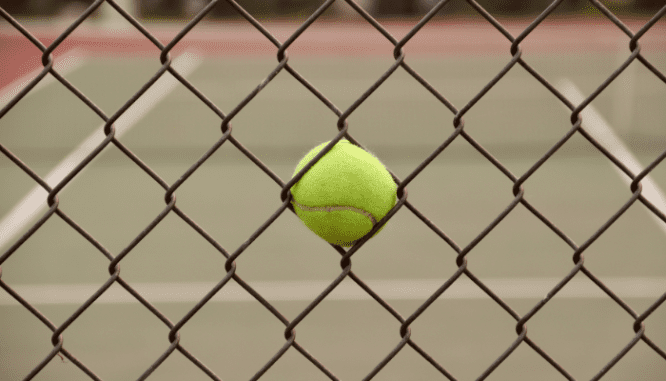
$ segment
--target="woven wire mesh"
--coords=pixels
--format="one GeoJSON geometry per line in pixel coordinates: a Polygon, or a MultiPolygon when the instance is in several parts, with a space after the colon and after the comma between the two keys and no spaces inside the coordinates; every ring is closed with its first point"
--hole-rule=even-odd
{"type": "Polygon", "coordinates": [[[47,192],[48,211],[21,237],[0,255],[0,266],[50,218],[60,218],[89,242],[108,260],[109,279],[58,327],[0,278],[0,286],[52,331],[51,342],[54,349],[24,379],[32,379],[56,356],[67,358],[92,380],[101,380],[94,371],[63,347],[63,334],[89,307],[116,282],[169,328],[168,340],[170,345],[138,379],[146,379],[175,351],[179,351],[212,380],[222,379],[180,343],[180,331],[211,299],[233,279],[285,326],[283,347],[250,378],[258,380],[292,347],[331,380],[338,380],[335,374],[295,340],[295,329],[344,279],[351,279],[400,323],[400,341],[363,379],[372,379],[406,346],[410,346],[442,375],[442,379],[456,380],[456,376],[436,360],[411,337],[410,325],[464,274],[515,320],[516,339],[488,368],[479,370],[478,380],[486,379],[523,342],[568,380],[576,379],[527,335],[527,324],[577,274],[582,273],[628,314],[633,320],[634,337],[591,379],[599,380],[641,340],[666,361],[666,352],[651,340],[643,323],[666,299],[666,292],[643,311],[635,311],[585,266],[585,250],[596,240],[635,202],[641,203],[662,221],[666,222],[666,216],[642,195],[641,181],[666,157],[665,150],[640,173],[634,173],[583,128],[581,114],[633,61],[638,61],[654,75],[654,80],[666,83],[666,76],[641,54],[640,38],[666,14],[666,5],[636,32],[632,31],[601,3],[595,0],[589,2],[630,38],[626,60],[580,104],[573,104],[522,58],[521,44],[563,1],[554,1],[516,37],[474,0],[465,1],[511,43],[509,62],[463,107],[458,108],[409,65],[403,47],[450,2],[441,0],[399,41],[364,9],[352,0],[344,1],[394,46],[393,54],[394,64],[346,110],[341,110],[288,63],[288,49],[336,0],[325,1],[286,41],[279,41],[257,20],[233,0],[225,1],[274,45],[278,63],[270,75],[228,113],[222,111],[173,67],[170,52],[220,1],[210,1],[167,45],[160,42],[139,22],[113,1],[97,0],[50,45],[45,46],[1,7],[0,15],[42,52],[43,70],[0,111],[0,119],[50,73],[103,120],[105,139],[60,182],[52,187],[17,156],[0,143],[0,151],[47,192]],[[348,250],[334,246],[341,256],[340,275],[293,320],[289,320],[238,275],[235,261],[281,214],[293,212],[290,188],[338,141],[344,138],[360,146],[349,131],[347,121],[357,108],[397,70],[405,70],[453,115],[453,129],[450,135],[403,180],[393,176],[398,186],[398,203],[367,235],[348,250]],[[106,114],[54,69],[53,51],[61,44],[105,1],[160,50],[161,68],[113,115],[106,114]],[[175,183],[169,184],[115,137],[114,123],[166,72],[170,73],[221,119],[221,136],[175,183]],[[331,143],[297,175],[286,183],[232,135],[232,120],[282,71],[286,71],[338,117],[338,131],[331,143]],[[516,64],[521,66],[571,111],[571,128],[538,160],[522,176],[516,176],[479,143],[465,129],[464,117],[516,64]],[[624,204],[592,235],[581,244],[577,244],[528,201],[522,185],[575,134],[582,136],[631,179],[630,195],[624,204]],[[114,255],[59,208],[58,193],[109,145],[114,145],[164,189],[165,208],[120,252],[114,255]],[[569,273],[524,315],[518,314],[467,267],[467,255],[520,203],[573,250],[573,264],[569,273]],[[282,205],[235,252],[229,252],[176,205],[175,192],[224,144],[233,145],[281,187],[282,205]],[[170,213],[177,215],[225,257],[226,275],[180,320],[173,322],[121,277],[119,265],[146,236],[170,213]],[[513,199],[495,219],[465,247],[461,247],[408,200],[407,186],[456,139],[463,139],[513,183],[513,199]],[[352,257],[400,208],[406,208],[459,254],[454,259],[458,269],[449,279],[442,279],[440,287],[409,316],[403,316],[373,290],[351,270],[352,257]]]}

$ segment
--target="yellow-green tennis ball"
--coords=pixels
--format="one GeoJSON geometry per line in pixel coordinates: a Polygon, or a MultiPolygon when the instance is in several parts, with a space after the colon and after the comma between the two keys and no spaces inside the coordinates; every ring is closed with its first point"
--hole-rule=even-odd
{"type": "MultiPolygon", "coordinates": [[[[341,140],[325,155],[291,188],[294,209],[301,220],[309,229],[328,242],[342,246],[351,246],[371,230],[392,208],[396,202],[396,185],[391,175],[380,161],[371,154],[345,140],[341,140]]],[[[329,142],[319,145],[310,151],[299,163],[295,170],[294,176],[311,161],[329,142]]]]}

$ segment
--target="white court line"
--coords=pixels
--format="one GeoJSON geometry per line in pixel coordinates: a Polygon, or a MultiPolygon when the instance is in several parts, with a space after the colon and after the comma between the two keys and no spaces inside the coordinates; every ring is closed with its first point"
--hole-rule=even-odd
{"type": "MultiPolygon", "coordinates": [[[[47,205],[46,201],[47,193],[41,186],[36,185],[27,196],[22,199],[0,222],[0,248],[14,238],[37,214],[46,209],[47,205]]],[[[170,93],[177,87],[180,82],[167,72],[155,83],[114,123],[116,130],[115,137],[119,138],[165,98],[170,93]]],[[[52,187],[61,181],[89,154],[103,141],[105,137],[102,124],[43,179],[52,187]]],[[[191,52],[186,52],[173,61],[173,67],[183,76],[187,76],[197,68],[203,60],[201,56],[191,52]]]]}
{"type": "MultiPolygon", "coordinates": [[[[79,284],[77,285],[17,285],[12,288],[29,302],[36,305],[43,304],[58,305],[75,304],[80,305],[98,290],[102,284],[79,284]]],[[[192,283],[131,283],[132,287],[151,303],[194,303],[200,300],[214,287],[215,283],[196,282],[192,283]]],[[[283,282],[251,282],[251,286],[268,301],[311,301],[330,284],[325,281],[285,281],[283,282]]],[[[513,279],[488,279],[483,282],[500,297],[504,299],[542,299],[562,279],[558,278],[513,279]]],[[[415,280],[367,281],[368,285],[385,300],[426,300],[445,282],[440,279],[415,280]]],[[[666,290],[666,278],[607,278],[602,282],[621,298],[659,298],[666,290]]],[[[567,298],[610,299],[606,294],[587,278],[577,278],[572,280],[557,294],[556,298],[567,298]]],[[[490,299],[486,294],[468,279],[458,279],[440,298],[446,299],[490,299]]],[[[345,280],[328,296],[326,300],[370,300],[373,299],[351,280],[345,280]]],[[[246,302],[256,300],[237,284],[231,280],[213,297],[212,302],[246,302]]],[[[115,284],[94,303],[105,304],[118,304],[139,303],[119,285],[115,284]]],[[[19,304],[6,292],[0,292],[0,306],[19,304]]]]}
{"type": "MultiPolygon", "coordinates": [[[[583,119],[583,127],[587,131],[603,146],[612,154],[616,157],[635,175],[641,172],[644,168],[626,146],[618,137],[613,130],[595,108],[589,105],[580,113],[583,119]]],[[[648,173],[641,181],[642,187],[642,195],[656,207],[662,213],[666,214],[666,197],[663,192],[648,173]]],[[[557,87],[567,99],[568,98],[573,104],[577,105],[583,102],[585,98],[578,88],[569,80],[565,78],[560,80],[557,87]]],[[[627,185],[631,184],[631,179],[618,168],[614,164],[612,166],[627,185]]],[[[666,224],[650,211],[648,214],[653,218],[661,229],[666,233],[666,224]]]]}
{"type": "MultiPolygon", "coordinates": [[[[86,62],[86,55],[78,49],[73,49],[60,56],[57,57],[53,67],[62,77],[81,67],[86,62]]],[[[0,89],[0,109],[6,105],[37,76],[44,69],[41,67],[25,75],[0,89]]],[[[25,96],[29,96],[35,92],[57,81],[54,76],[49,73],[25,96]]]]}
{"type": "MultiPolygon", "coordinates": [[[[611,119],[615,128],[619,131],[631,132],[633,128],[632,123],[636,92],[637,73],[639,64],[635,59],[623,72],[620,76],[615,79],[615,94],[613,94],[613,113],[611,119]]],[[[621,41],[618,50],[617,61],[615,66],[619,67],[627,60],[631,53],[628,48],[628,43],[621,41]]]]}

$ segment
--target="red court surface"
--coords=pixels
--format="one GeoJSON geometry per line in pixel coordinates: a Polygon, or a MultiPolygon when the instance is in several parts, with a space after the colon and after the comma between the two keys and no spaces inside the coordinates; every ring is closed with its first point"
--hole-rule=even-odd
{"type": "MultiPolygon", "coordinates": [[[[457,55],[510,55],[511,42],[488,22],[459,20],[455,21],[433,21],[425,25],[403,48],[407,56],[416,54],[457,55]]],[[[615,51],[629,46],[629,37],[607,19],[588,21],[559,19],[544,21],[521,42],[522,54],[539,53],[575,53],[615,51]]],[[[295,40],[287,51],[290,57],[309,55],[355,56],[370,55],[382,55],[393,56],[394,45],[369,23],[317,21],[295,40]]],[[[174,55],[186,48],[193,48],[206,55],[222,56],[277,55],[278,48],[248,22],[230,21],[208,22],[197,25],[174,47],[174,55]]],[[[83,23],[54,50],[55,58],[75,47],[89,55],[106,55],[121,56],[152,55],[159,59],[159,49],[146,37],[130,25],[122,29],[106,29],[83,23]]],[[[1,23],[0,29],[0,88],[41,66],[41,51],[9,23],[1,23]]],[[[666,23],[658,22],[640,40],[643,51],[666,50],[666,23]]],[[[68,25],[62,23],[56,25],[26,25],[26,29],[48,47],[68,25]]],[[[175,37],[186,24],[146,24],[145,28],[165,46],[175,37]]],[[[286,41],[301,25],[294,23],[266,23],[264,28],[280,41],[286,41]]],[[[416,23],[385,21],[381,24],[398,41],[406,35],[416,23]]],[[[525,21],[500,21],[515,38],[530,24],[525,21]]],[[[648,20],[630,20],[626,24],[635,34],[648,20]]]]}

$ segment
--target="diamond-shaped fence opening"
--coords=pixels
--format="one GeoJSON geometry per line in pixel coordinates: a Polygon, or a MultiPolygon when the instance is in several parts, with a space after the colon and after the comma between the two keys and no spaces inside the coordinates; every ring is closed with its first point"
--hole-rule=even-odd
{"type": "MultiPolygon", "coordinates": [[[[296,372],[284,363],[309,364],[307,374],[317,373],[323,379],[347,379],[342,374],[369,380],[394,365],[419,356],[419,367],[427,366],[430,377],[433,375],[450,380],[474,378],[480,380],[509,373],[516,362],[537,360],[539,370],[548,365],[549,377],[573,380],[582,375],[570,371],[570,364],[557,361],[560,351],[548,350],[553,343],[540,344],[540,333],[528,334],[528,328],[533,320],[536,328],[546,325],[540,312],[555,309],[560,296],[602,295],[614,314],[626,314],[623,341],[605,349],[603,358],[595,358],[595,365],[604,364],[584,378],[601,379],[638,346],[642,352],[649,351],[655,369],[664,369],[663,324],[651,320],[648,329],[645,323],[666,299],[666,291],[658,286],[650,293],[650,302],[635,310],[622,297],[631,292],[631,283],[616,282],[606,285],[605,275],[590,270],[585,263],[585,252],[631,208],[640,205],[659,224],[666,223],[664,203],[660,202],[659,183],[650,176],[666,155],[664,148],[641,167],[612,134],[599,134],[593,103],[630,65],[640,66],[643,78],[647,75],[651,84],[662,90],[666,84],[666,76],[655,63],[641,54],[641,39],[649,31],[651,36],[663,40],[666,5],[658,1],[316,1],[276,0],[267,2],[232,1],[140,2],[140,6],[131,2],[98,0],[83,8],[80,5],[42,10],[42,13],[64,12],[70,19],[63,25],[63,31],[50,39],[35,38],[42,25],[18,22],[10,13],[19,15],[35,11],[9,2],[6,9],[0,7],[3,30],[11,30],[11,38],[42,52],[39,75],[20,84],[16,93],[1,93],[0,129],[3,121],[11,121],[13,129],[30,127],[12,118],[11,109],[28,103],[24,101],[43,81],[57,81],[62,90],[78,98],[78,106],[96,117],[97,129],[63,164],[45,176],[26,159],[30,155],[4,144],[0,130],[0,152],[36,184],[36,196],[28,196],[18,204],[18,213],[39,203],[38,214],[0,222],[3,226],[13,226],[33,216],[32,223],[17,228],[25,234],[7,239],[3,231],[0,254],[0,288],[53,334],[43,339],[51,344],[37,365],[8,376],[28,380],[44,371],[56,375],[54,361],[66,361],[77,367],[77,373],[98,381],[109,369],[88,359],[84,336],[77,330],[77,322],[90,320],[123,299],[142,311],[142,325],[151,320],[167,334],[168,340],[147,352],[160,354],[146,362],[151,365],[129,372],[141,380],[167,373],[161,369],[177,369],[185,361],[188,365],[184,378],[195,371],[203,377],[215,380],[227,379],[225,375],[236,374],[253,380],[283,376],[291,378],[296,372]],[[395,87],[399,81],[409,81],[410,90],[418,97],[427,97],[432,109],[438,108],[441,128],[435,137],[417,136],[417,141],[427,140],[429,152],[409,148],[395,157],[409,157],[409,152],[420,152],[400,169],[403,178],[395,177],[399,201],[381,224],[385,224],[398,212],[411,214],[401,220],[421,225],[418,230],[427,229],[446,249],[441,251],[456,265],[437,272],[438,278],[419,283],[408,290],[366,279],[365,275],[373,272],[366,263],[357,273],[351,263],[355,253],[365,247],[370,234],[349,249],[333,247],[340,255],[340,269],[325,283],[314,282],[300,291],[298,308],[283,303],[291,299],[290,284],[276,286],[252,278],[268,270],[242,272],[252,261],[244,261],[244,254],[253,253],[254,242],[269,253],[272,246],[261,240],[267,236],[275,236],[274,229],[294,221],[290,188],[299,178],[284,182],[282,179],[290,171],[274,163],[281,154],[280,149],[266,150],[272,141],[289,142],[304,149],[307,145],[304,139],[283,136],[280,123],[271,124],[270,118],[254,118],[243,113],[262,113],[261,104],[280,101],[279,88],[265,90],[269,86],[297,86],[298,91],[286,91],[285,97],[308,97],[308,103],[318,102],[318,112],[327,113],[327,124],[338,128],[327,136],[336,141],[345,138],[360,146],[363,140],[383,132],[363,131],[356,134],[350,125],[355,123],[355,115],[372,118],[369,111],[381,112],[381,99],[401,91],[395,87]],[[590,232],[570,233],[570,226],[560,226],[549,219],[549,211],[538,207],[545,201],[530,199],[530,178],[559,153],[564,155],[573,149],[567,143],[583,140],[596,157],[604,157],[623,178],[627,196],[590,232]],[[84,170],[98,170],[109,150],[163,190],[162,207],[140,221],[146,221],[131,239],[113,243],[114,251],[104,245],[111,233],[95,234],[84,226],[96,219],[79,217],[81,210],[69,214],[65,205],[77,201],[63,191],[84,170]],[[94,50],[103,50],[104,44],[77,32],[87,22],[103,22],[102,14],[134,29],[126,51],[114,45],[117,53],[123,57],[139,50],[144,57],[148,53],[160,66],[145,82],[137,84],[137,91],[114,110],[104,110],[68,79],[60,49],[74,39],[94,50]],[[554,24],[546,24],[566,11],[596,17],[599,24],[612,28],[624,38],[627,50],[623,60],[616,62],[613,71],[584,96],[567,81],[556,82],[551,73],[541,73],[538,64],[533,66],[521,43],[531,49],[539,45],[531,36],[541,35],[540,43],[557,45],[558,41],[544,39],[539,28],[552,28],[554,24]],[[543,154],[526,168],[520,166],[521,174],[510,170],[517,167],[506,163],[512,156],[493,154],[492,139],[482,136],[479,126],[466,127],[467,114],[472,125],[486,100],[503,95],[505,85],[516,78],[540,88],[570,113],[568,126],[540,143],[538,150],[543,154]],[[456,158],[462,144],[468,156],[472,151],[476,161],[483,160],[485,170],[500,178],[510,186],[498,186],[498,192],[504,192],[502,204],[491,211],[485,210],[481,226],[465,233],[471,236],[457,242],[448,225],[429,219],[430,210],[410,202],[408,186],[428,169],[442,164],[441,157],[456,158]],[[54,234],[48,231],[51,219],[59,220],[59,226],[79,235],[97,262],[104,262],[106,279],[89,282],[76,289],[65,290],[78,296],[78,301],[66,301],[66,293],[54,290],[50,302],[59,298],[74,305],[64,319],[50,320],[48,308],[37,308],[39,292],[18,283],[12,276],[12,257],[29,256],[24,253],[32,242],[54,234]],[[529,290],[520,290],[539,301],[528,305],[521,301],[520,315],[508,300],[515,294],[517,285],[486,278],[482,267],[473,264],[490,256],[493,248],[483,246],[483,256],[475,256],[475,248],[492,234],[521,234],[500,228],[520,207],[520,214],[529,213],[531,224],[542,224],[540,232],[562,243],[551,255],[566,255],[570,261],[560,278],[530,282],[529,290]],[[409,42],[423,36],[438,38],[436,24],[442,28],[471,17],[484,22],[478,27],[507,45],[503,62],[481,83],[476,79],[471,88],[427,78],[437,71],[410,60],[410,49],[419,50],[409,42]],[[262,363],[256,370],[225,371],[208,351],[211,349],[186,339],[188,329],[193,331],[192,336],[205,337],[205,327],[196,328],[203,314],[215,313],[215,308],[204,310],[213,300],[242,300],[248,309],[239,314],[220,312],[221,321],[235,315],[243,316],[260,307],[263,317],[269,316],[283,329],[284,341],[270,350],[271,357],[253,364],[262,363]],[[255,197],[268,197],[265,191],[275,183],[272,195],[279,200],[257,225],[258,218],[239,218],[238,213],[250,212],[247,207],[225,215],[225,203],[218,204],[220,216],[232,222],[224,225],[228,231],[214,231],[214,217],[199,225],[196,199],[178,204],[177,191],[195,175],[206,172],[206,162],[233,160],[252,167],[253,176],[265,176],[255,197]],[[215,281],[197,283],[187,287],[172,286],[168,301],[184,298],[190,301],[186,310],[173,310],[152,294],[150,286],[124,279],[120,268],[135,262],[146,267],[145,273],[161,281],[160,264],[151,267],[150,261],[169,261],[156,254],[169,249],[156,244],[152,235],[144,244],[158,252],[134,261],[128,259],[142,255],[142,241],[168,219],[169,226],[188,229],[200,245],[206,245],[206,261],[218,259],[217,271],[204,272],[215,281]],[[312,329],[311,320],[322,319],[317,312],[328,309],[327,316],[351,320],[355,312],[337,313],[334,302],[344,294],[353,299],[373,301],[373,312],[394,321],[395,341],[382,338],[381,354],[372,353],[373,364],[348,359],[349,369],[325,356],[318,356],[326,344],[310,344],[312,337],[298,340],[296,333],[302,323],[305,333],[312,329]],[[140,124],[144,115],[136,110],[157,107],[158,115],[181,115],[188,110],[159,110],[158,101],[169,96],[169,88],[178,87],[179,96],[197,104],[196,110],[207,112],[209,123],[195,128],[219,128],[215,137],[191,150],[187,166],[168,166],[164,168],[151,165],[154,158],[169,157],[173,152],[148,151],[135,146],[131,135],[126,138],[130,125],[140,124]],[[340,89],[332,78],[310,78],[307,60],[299,61],[307,50],[300,41],[321,38],[320,23],[349,22],[347,24],[358,36],[381,40],[371,53],[382,57],[382,70],[363,72],[364,88],[328,98],[326,93],[340,89]],[[474,370],[453,364],[461,353],[450,348],[432,348],[432,343],[421,344],[429,334],[421,331],[428,320],[440,320],[447,327],[437,334],[465,340],[466,335],[448,324],[464,314],[445,314],[442,302],[457,298],[487,301],[494,313],[510,320],[516,330],[499,349],[494,341],[492,354],[484,352],[483,360],[474,370]],[[248,54],[274,55],[274,66],[268,66],[264,76],[242,99],[221,97],[208,78],[188,79],[187,75],[200,61],[197,51],[183,51],[180,42],[191,38],[195,47],[215,50],[216,45],[248,54]],[[190,14],[187,24],[175,34],[169,34],[160,23],[146,23],[132,15],[138,14],[158,21],[190,14]],[[253,40],[243,46],[210,35],[252,29],[253,40]],[[242,132],[234,134],[234,125],[254,124],[267,131],[264,138],[254,141],[242,132]],[[638,8],[650,13],[640,25],[624,23],[625,16],[638,8]],[[408,21],[399,27],[401,33],[390,33],[395,18],[406,17],[408,21]],[[224,235],[233,234],[233,223],[243,224],[242,235],[226,240],[224,235]],[[409,295],[408,302],[389,303],[397,292],[409,295]],[[65,339],[69,329],[76,341],[71,353],[65,339]],[[504,22],[506,16],[523,16],[523,23],[504,22]],[[299,22],[280,28],[279,22],[299,17],[299,22]],[[372,107],[363,106],[375,93],[379,96],[368,104],[372,107]],[[229,246],[228,242],[243,242],[239,246],[229,246]],[[144,155],[153,155],[150,161],[142,158],[144,155]],[[225,99],[224,106],[214,100],[225,99]],[[224,19],[225,26],[214,24],[224,19]],[[233,149],[234,155],[221,152],[233,149]]],[[[354,34],[346,34],[346,39],[323,41],[316,52],[337,56],[355,55],[354,34]]],[[[237,173],[215,184],[233,189],[245,176],[239,170],[220,171],[223,173],[237,173]]],[[[202,253],[188,253],[196,248],[179,246],[170,248],[178,251],[179,261],[195,261],[202,253]]],[[[187,146],[187,117],[173,121],[183,135],[174,137],[173,130],[166,140],[182,140],[187,146]]],[[[413,133],[407,122],[391,125],[389,133],[407,136],[413,133]]],[[[144,135],[169,133],[159,129],[159,123],[169,123],[173,116],[160,119],[153,130],[143,130],[144,135]]],[[[368,332],[345,331],[345,324],[336,321],[348,341],[368,332]]],[[[465,40],[449,46],[459,47],[469,54],[478,54],[479,47],[466,50],[465,40]]],[[[300,246],[321,256],[326,246],[322,245],[300,246]]],[[[291,110],[276,119],[298,118],[298,110],[291,110]]],[[[558,328],[568,332],[562,337],[583,337],[565,326],[558,328]]],[[[519,103],[529,97],[525,93],[510,99],[519,103]]],[[[391,102],[398,113],[407,103],[391,102]]],[[[469,357],[482,350],[466,346],[469,357]]],[[[510,142],[514,139],[499,132],[493,133],[510,142]]],[[[562,19],[555,24],[565,27],[571,19],[562,19]]],[[[105,35],[104,42],[113,44],[113,35],[105,35]]],[[[435,191],[425,193],[434,199],[442,194],[435,191]]],[[[224,79],[228,86],[236,79],[232,75],[224,79]]],[[[404,262],[410,264],[410,253],[404,253],[404,262]]],[[[439,43],[426,42],[426,51],[439,43]]],[[[297,255],[291,258],[295,268],[299,261],[297,255]]],[[[238,193],[219,192],[228,198],[238,193]]],[[[215,202],[210,195],[200,202],[215,202]]],[[[182,192],[196,198],[197,191],[182,192]]],[[[435,208],[438,202],[421,203],[435,208]]],[[[117,360],[112,355],[107,359],[109,364],[117,360]]],[[[411,109],[403,114],[408,122],[411,109]]],[[[299,134],[285,128],[285,134],[299,134]]],[[[251,351],[245,342],[243,347],[246,353],[251,351]]],[[[373,336],[359,338],[370,342],[373,336]]],[[[571,165],[577,165],[574,153],[571,165]]]]}

